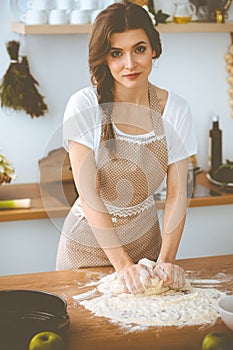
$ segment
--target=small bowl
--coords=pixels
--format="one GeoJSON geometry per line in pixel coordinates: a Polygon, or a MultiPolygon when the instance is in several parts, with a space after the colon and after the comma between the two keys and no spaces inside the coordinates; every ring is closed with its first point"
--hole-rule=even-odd
{"type": "Polygon", "coordinates": [[[220,300],[218,304],[218,308],[220,313],[220,315],[223,321],[226,325],[226,326],[232,330],[233,330],[233,295],[229,295],[220,300]]]}

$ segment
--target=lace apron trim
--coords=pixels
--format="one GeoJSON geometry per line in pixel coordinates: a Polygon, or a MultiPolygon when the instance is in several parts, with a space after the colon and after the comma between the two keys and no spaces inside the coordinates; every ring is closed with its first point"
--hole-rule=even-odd
{"type": "Polygon", "coordinates": [[[146,200],[142,202],[137,205],[129,207],[123,208],[119,208],[111,205],[107,203],[105,203],[107,209],[110,215],[124,217],[132,216],[133,215],[137,215],[147,209],[154,205],[155,201],[154,202],[153,194],[146,199],[146,200]]]}

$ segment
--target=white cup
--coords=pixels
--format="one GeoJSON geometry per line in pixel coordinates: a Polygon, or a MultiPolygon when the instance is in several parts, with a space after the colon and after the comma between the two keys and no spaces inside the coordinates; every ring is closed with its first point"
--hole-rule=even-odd
{"type": "Polygon", "coordinates": [[[93,24],[97,16],[103,9],[96,9],[98,10],[94,10],[90,12],[90,23],[93,24]]]}
{"type": "Polygon", "coordinates": [[[73,9],[75,6],[75,2],[77,1],[73,0],[56,0],[55,3],[56,10],[57,9],[64,10],[68,10],[66,11],[73,9]]]}
{"type": "Polygon", "coordinates": [[[47,16],[47,11],[45,10],[39,10],[29,9],[26,13],[21,16],[20,20],[25,23],[28,24],[46,24],[48,19],[47,16]]]}
{"type": "Polygon", "coordinates": [[[94,10],[98,9],[99,3],[98,5],[98,0],[79,0],[79,8],[82,10],[94,10]]]}
{"type": "Polygon", "coordinates": [[[50,0],[29,0],[27,3],[27,5],[29,9],[38,10],[49,10],[51,8],[51,4],[50,0]]]}
{"type": "Polygon", "coordinates": [[[54,9],[50,11],[48,19],[49,24],[64,24],[68,22],[68,16],[66,10],[54,9]]]}
{"type": "Polygon", "coordinates": [[[69,22],[72,24],[84,24],[89,23],[89,19],[90,20],[88,12],[84,10],[74,9],[76,10],[71,11],[70,16],[69,22]]]}

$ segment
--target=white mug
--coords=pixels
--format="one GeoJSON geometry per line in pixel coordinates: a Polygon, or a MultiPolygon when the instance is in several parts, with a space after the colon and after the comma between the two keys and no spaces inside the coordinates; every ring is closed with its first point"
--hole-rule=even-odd
{"type": "Polygon", "coordinates": [[[54,9],[50,11],[48,19],[48,23],[51,24],[64,24],[68,22],[68,16],[66,10],[54,9]]]}
{"type": "Polygon", "coordinates": [[[56,9],[65,10],[70,10],[74,8],[75,6],[75,0],[56,0],[55,4],[56,9]]]}
{"type": "Polygon", "coordinates": [[[72,24],[84,24],[89,23],[89,19],[90,20],[88,12],[84,10],[74,9],[76,10],[71,11],[70,16],[69,22],[72,24]]]}
{"type": "Polygon", "coordinates": [[[46,24],[47,22],[47,11],[45,10],[37,10],[29,9],[26,13],[21,16],[20,20],[25,23],[28,24],[46,24]]]}
{"type": "Polygon", "coordinates": [[[98,9],[98,0],[79,0],[79,8],[82,10],[94,10],[98,9]]]}
{"type": "Polygon", "coordinates": [[[50,0],[29,0],[27,3],[27,5],[29,9],[38,10],[49,10],[51,8],[51,4],[50,0]]]}

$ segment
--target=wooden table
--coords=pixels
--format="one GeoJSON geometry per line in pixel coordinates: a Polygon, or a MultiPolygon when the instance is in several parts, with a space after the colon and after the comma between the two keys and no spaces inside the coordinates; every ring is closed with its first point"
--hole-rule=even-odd
{"type": "MultiPolygon", "coordinates": [[[[205,327],[197,326],[186,326],[182,328],[172,327],[150,327],[144,331],[135,331],[130,333],[124,328],[111,322],[105,318],[100,317],[96,317],[73,300],[72,296],[82,293],[90,289],[80,289],[88,282],[97,280],[105,274],[114,271],[110,268],[92,268],[70,271],[62,271],[0,277],[0,289],[25,289],[46,291],[55,293],[65,298],[68,304],[68,311],[70,318],[70,326],[68,332],[68,345],[67,350],[150,350],[154,349],[159,350],[196,350],[201,349],[201,343],[204,336],[210,332],[221,332],[232,333],[223,323],[219,318],[215,325],[205,327]]],[[[192,271],[193,275],[199,279],[204,278],[211,279],[215,278],[216,274],[223,272],[227,275],[232,277],[229,283],[221,283],[219,289],[233,293],[233,255],[179,260],[178,263],[187,270],[192,271]]]]}

